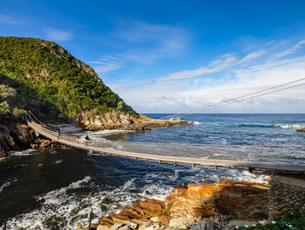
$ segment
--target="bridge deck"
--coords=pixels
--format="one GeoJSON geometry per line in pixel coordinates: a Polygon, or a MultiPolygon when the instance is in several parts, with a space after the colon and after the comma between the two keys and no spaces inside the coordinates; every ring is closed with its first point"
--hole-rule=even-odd
{"type": "Polygon", "coordinates": [[[81,149],[90,150],[97,152],[109,154],[117,156],[160,162],[178,164],[190,164],[193,166],[202,166],[225,167],[248,168],[267,170],[291,171],[294,172],[305,172],[305,165],[285,164],[280,164],[264,162],[261,162],[226,160],[201,159],[189,157],[173,156],[154,154],[139,153],[135,152],[124,151],[116,149],[110,147],[106,147],[99,143],[88,141],[83,141],[79,139],[79,136],[68,134],[58,134],[58,132],[49,128],[40,122],[35,119],[28,119],[28,125],[37,133],[59,143],[71,146],[77,148],[81,149]]]}

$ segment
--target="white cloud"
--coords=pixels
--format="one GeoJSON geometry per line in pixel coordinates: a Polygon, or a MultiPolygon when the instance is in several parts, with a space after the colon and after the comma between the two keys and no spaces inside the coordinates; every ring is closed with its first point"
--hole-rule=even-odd
{"type": "MultiPolygon", "coordinates": [[[[274,51],[270,48],[263,51],[255,51],[238,58],[233,54],[225,55],[216,59],[207,65],[196,69],[177,72],[167,76],[170,81],[160,80],[145,83],[140,82],[141,86],[137,86],[137,82],[132,82],[132,86],[124,85],[124,88],[119,85],[111,85],[122,97],[138,111],[143,112],[247,112],[305,112],[305,85],[259,98],[252,102],[234,104],[220,109],[215,108],[211,110],[207,105],[218,103],[228,99],[240,96],[305,77],[305,53],[299,53],[296,55],[278,59],[272,59],[276,52],[280,54],[281,50],[274,51]],[[204,75],[211,72],[215,73],[211,76],[204,75]],[[201,78],[196,76],[205,76],[201,78]]],[[[291,54],[297,51],[299,49],[294,49],[291,54]]],[[[282,46],[283,51],[288,49],[282,46]]]]}
{"type": "Polygon", "coordinates": [[[273,59],[277,59],[282,58],[294,53],[298,50],[304,47],[305,45],[305,39],[300,41],[299,41],[294,44],[290,47],[284,50],[277,53],[273,56],[273,59]]]}
{"type": "Polygon", "coordinates": [[[73,38],[73,34],[70,32],[62,30],[55,28],[48,27],[43,30],[45,32],[48,39],[59,41],[64,41],[71,40],[73,38]]]}
{"type": "Polygon", "coordinates": [[[209,65],[193,69],[180,71],[168,74],[169,75],[164,76],[159,79],[161,81],[175,80],[188,79],[198,77],[200,77],[207,74],[215,73],[219,72],[223,70],[239,64],[245,64],[255,60],[256,59],[261,57],[264,53],[264,51],[255,51],[257,52],[252,52],[245,55],[244,57],[240,58],[233,54],[227,54],[220,57],[211,62],[209,65]]]}
{"type": "Polygon", "coordinates": [[[265,54],[265,51],[259,50],[261,51],[257,51],[249,53],[240,60],[239,64],[248,63],[257,59],[261,57],[265,54]]]}

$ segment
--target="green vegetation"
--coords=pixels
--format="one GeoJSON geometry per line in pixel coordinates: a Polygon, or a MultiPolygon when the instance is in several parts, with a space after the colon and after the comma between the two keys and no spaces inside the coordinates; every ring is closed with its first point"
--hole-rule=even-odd
{"type": "Polygon", "coordinates": [[[271,223],[263,225],[255,226],[247,226],[238,228],[238,229],[243,230],[289,230],[304,230],[305,228],[305,215],[292,215],[294,216],[289,216],[281,220],[277,221],[272,221],[271,223]]]}
{"type": "Polygon", "coordinates": [[[51,105],[55,108],[47,108],[55,115],[63,114],[70,119],[77,119],[81,111],[87,111],[93,113],[98,113],[108,111],[113,111],[136,114],[130,106],[126,105],[124,101],[100,80],[92,68],[76,59],[64,49],[53,42],[38,39],[28,38],[6,37],[0,37],[0,90],[1,114],[5,113],[9,110],[19,117],[23,109],[27,109],[43,105],[51,105]]]}

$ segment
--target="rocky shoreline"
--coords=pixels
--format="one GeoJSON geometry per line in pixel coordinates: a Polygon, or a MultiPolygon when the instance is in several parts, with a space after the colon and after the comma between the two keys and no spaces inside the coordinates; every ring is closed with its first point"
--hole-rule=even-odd
{"type": "MultiPolygon", "coordinates": [[[[181,120],[164,120],[152,119],[148,117],[140,115],[136,118],[132,116],[121,114],[111,113],[107,113],[102,116],[98,116],[87,120],[80,123],[80,126],[82,126],[87,130],[91,131],[95,130],[112,129],[116,129],[133,130],[137,131],[141,130],[149,130],[155,128],[159,128],[172,126],[177,125],[192,125],[192,123],[188,121],[181,120]]],[[[6,157],[9,151],[23,150],[31,148],[34,149],[42,149],[56,147],[60,145],[48,139],[41,136],[37,136],[33,130],[27,126],[24,122],[18,121],[14,121],[8,120],[5,125],[0,123],[0,157],[6,157]]]]}
{"type": "MultiPolygon", "coordinates": [[[[218,182],[211,184],[190,184],[186,186],[177,186],[165,200],[146,199],[141,200],[130,206],[124,208],[118,213],[113,213],[107,216],[100,218],[98,224],[91,224],[90,230],[124,230],[132,229],[147,230],[158,229],[162,230],[169,229],[234,229],[238,224],[253,223],[268,219],[268,207],[269,201],[268,197],[269,185],[261,183],[255,183],[235,181],[227,179],[223,179],[218,182]],[[213,226],[209,228],[199,228],[204,225],[213,226]]],[[[88,230],[88,227],[81,227],[77,230],[88,230]]]]}
{"type": "Polygon", "coordinates": [[[26,125],[22,123],[16,123],[14,124],[4,125],[0,125],[0,157],[6,157],[9,151],[20,151],[25,150],[30,148],[33,149],[44,149],[48,148],[59,147],[60,145],[46,138],[40,136],[36,136],[35,132],[30,128],[26,125]]]}
{"type": "Polygon", "coordinates": [[[78,118],[78,122],[84,129],[94,131],[92,130],[114,129],[137,130],[148,130],[154,128],[159,128],[172,126],[177,125],[192,125],[192,122],[187,121],[183,120],[177,120],[171,119],[167,120],[157,119],[153,119],[144,115],[134,115],[114,112],[110,112],[102,113],[97,115],[93,115],[90,113],[83,112],[78,118]]]}
{"type": "Polygon", "coordinates": [[[184,229],[197,230],[215,230],[222,229],[226,230],[241,229],[290,229],[303,229],[305,222],[305,176],[303,172],[288,173],[286,172],[275,172],[271,174],[265,173],[265,178],[263,182],[252,182],[240,181],[224,178],[215,183],[207,184],[189,184],[186,186],[177,186],[164,200],[148,199],[140,200],[116,213],[112,213],[98,219],[98,223],[87,226],[79,227],[78,230],[129,230],[133,229],[140,230],[180,230],[184,229]]]}

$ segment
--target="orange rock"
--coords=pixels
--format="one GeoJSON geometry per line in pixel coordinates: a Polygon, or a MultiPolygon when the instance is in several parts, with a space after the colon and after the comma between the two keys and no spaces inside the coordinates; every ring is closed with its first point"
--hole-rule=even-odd
{"type": "Polygon", "coordinates": [[[112,218],[115,223],[127,224],[131,222],[130,218],[129,218],[126,216],[119,214],[114,214],[113,213],[112,218]]]}
{"type": "Polygon", "coordinates": [[[20,127],[24,129],[26,129],[30,127],[26,124],[21,124],[20,127]]]}
{"type": "Polygon", "coordinates": [[[168,216],[160,216],[159,218],[159,222],[161,225],[168,226],[170,221],[170,217],[168,216]]]}
{"type": "Polygon", "coordinates": [[[152,218],[150,217],[159,216],[161,214],[161,210],[155,210],[143,209],[143,210],[145,217],[152,218]]]}
{"type": "Polygon", "coordinates": [[[142,209],[146,210],[155,211],[161,211],[164,206],[164,202],[153,199],[146,199],[148,200],[140,201],[139,205],[142,209]]]}
{"type": "Polygon", "coordinates": [[[143,225],[147,223],[149,221],[146,219],[132,219],[131,222],[139,225],[143,225]]]}
{"type": "Polygon", "coordinates": [[[305,132],[305,128],[300,128],[295,131],[299,132],[305,132]]]}
{"type": "Polygon", "coordinates": [[[135,211],[140,214],[140,215],[144,217],[145,215],[144,211],[143,210],[143,209],[138,206],[140,204],[137,204],[134,208],[133,206],[134,211],[135,211]]]}
{"type": "Polygon", "coordinates": [[[111,217],[104,217],[99,219],[99,224],[102,225],[110,226],[114,224],[114,223],[111,217]]]}
{"type": "Polygon", "coordinates": [[[98,225],[99,224],[91,224],[90,226],[90,230],[92,230],[97,229],[98,225]]]}
{"type": "Polygon", "coordinates": [[[126,207],[128,208],[124,208],[120,213],[122,215],[126,216],[130,218],[136,219],[140,219],[143,218],[143,213],[144,215],[143,211],[142,213],[139,212],[135,209],[131,207],[126,207]]]}
{"type": "Polygon", "coordinates": [[[175,189],[173,193],[171,194],[176,195],[181,195],[185,194],[187,190],[187,186],[184,186],[178,185],[175,189]]]}
{"type": "Polygon", "coordinates": [[[209,197],[213,197],[215,193],[216,193],[218,189],[217,184],[190,184],[188,185],[187,194],[188,196],[197,197],[202,197],[200,198],[206,197],[211,198],[209,197]]]}

